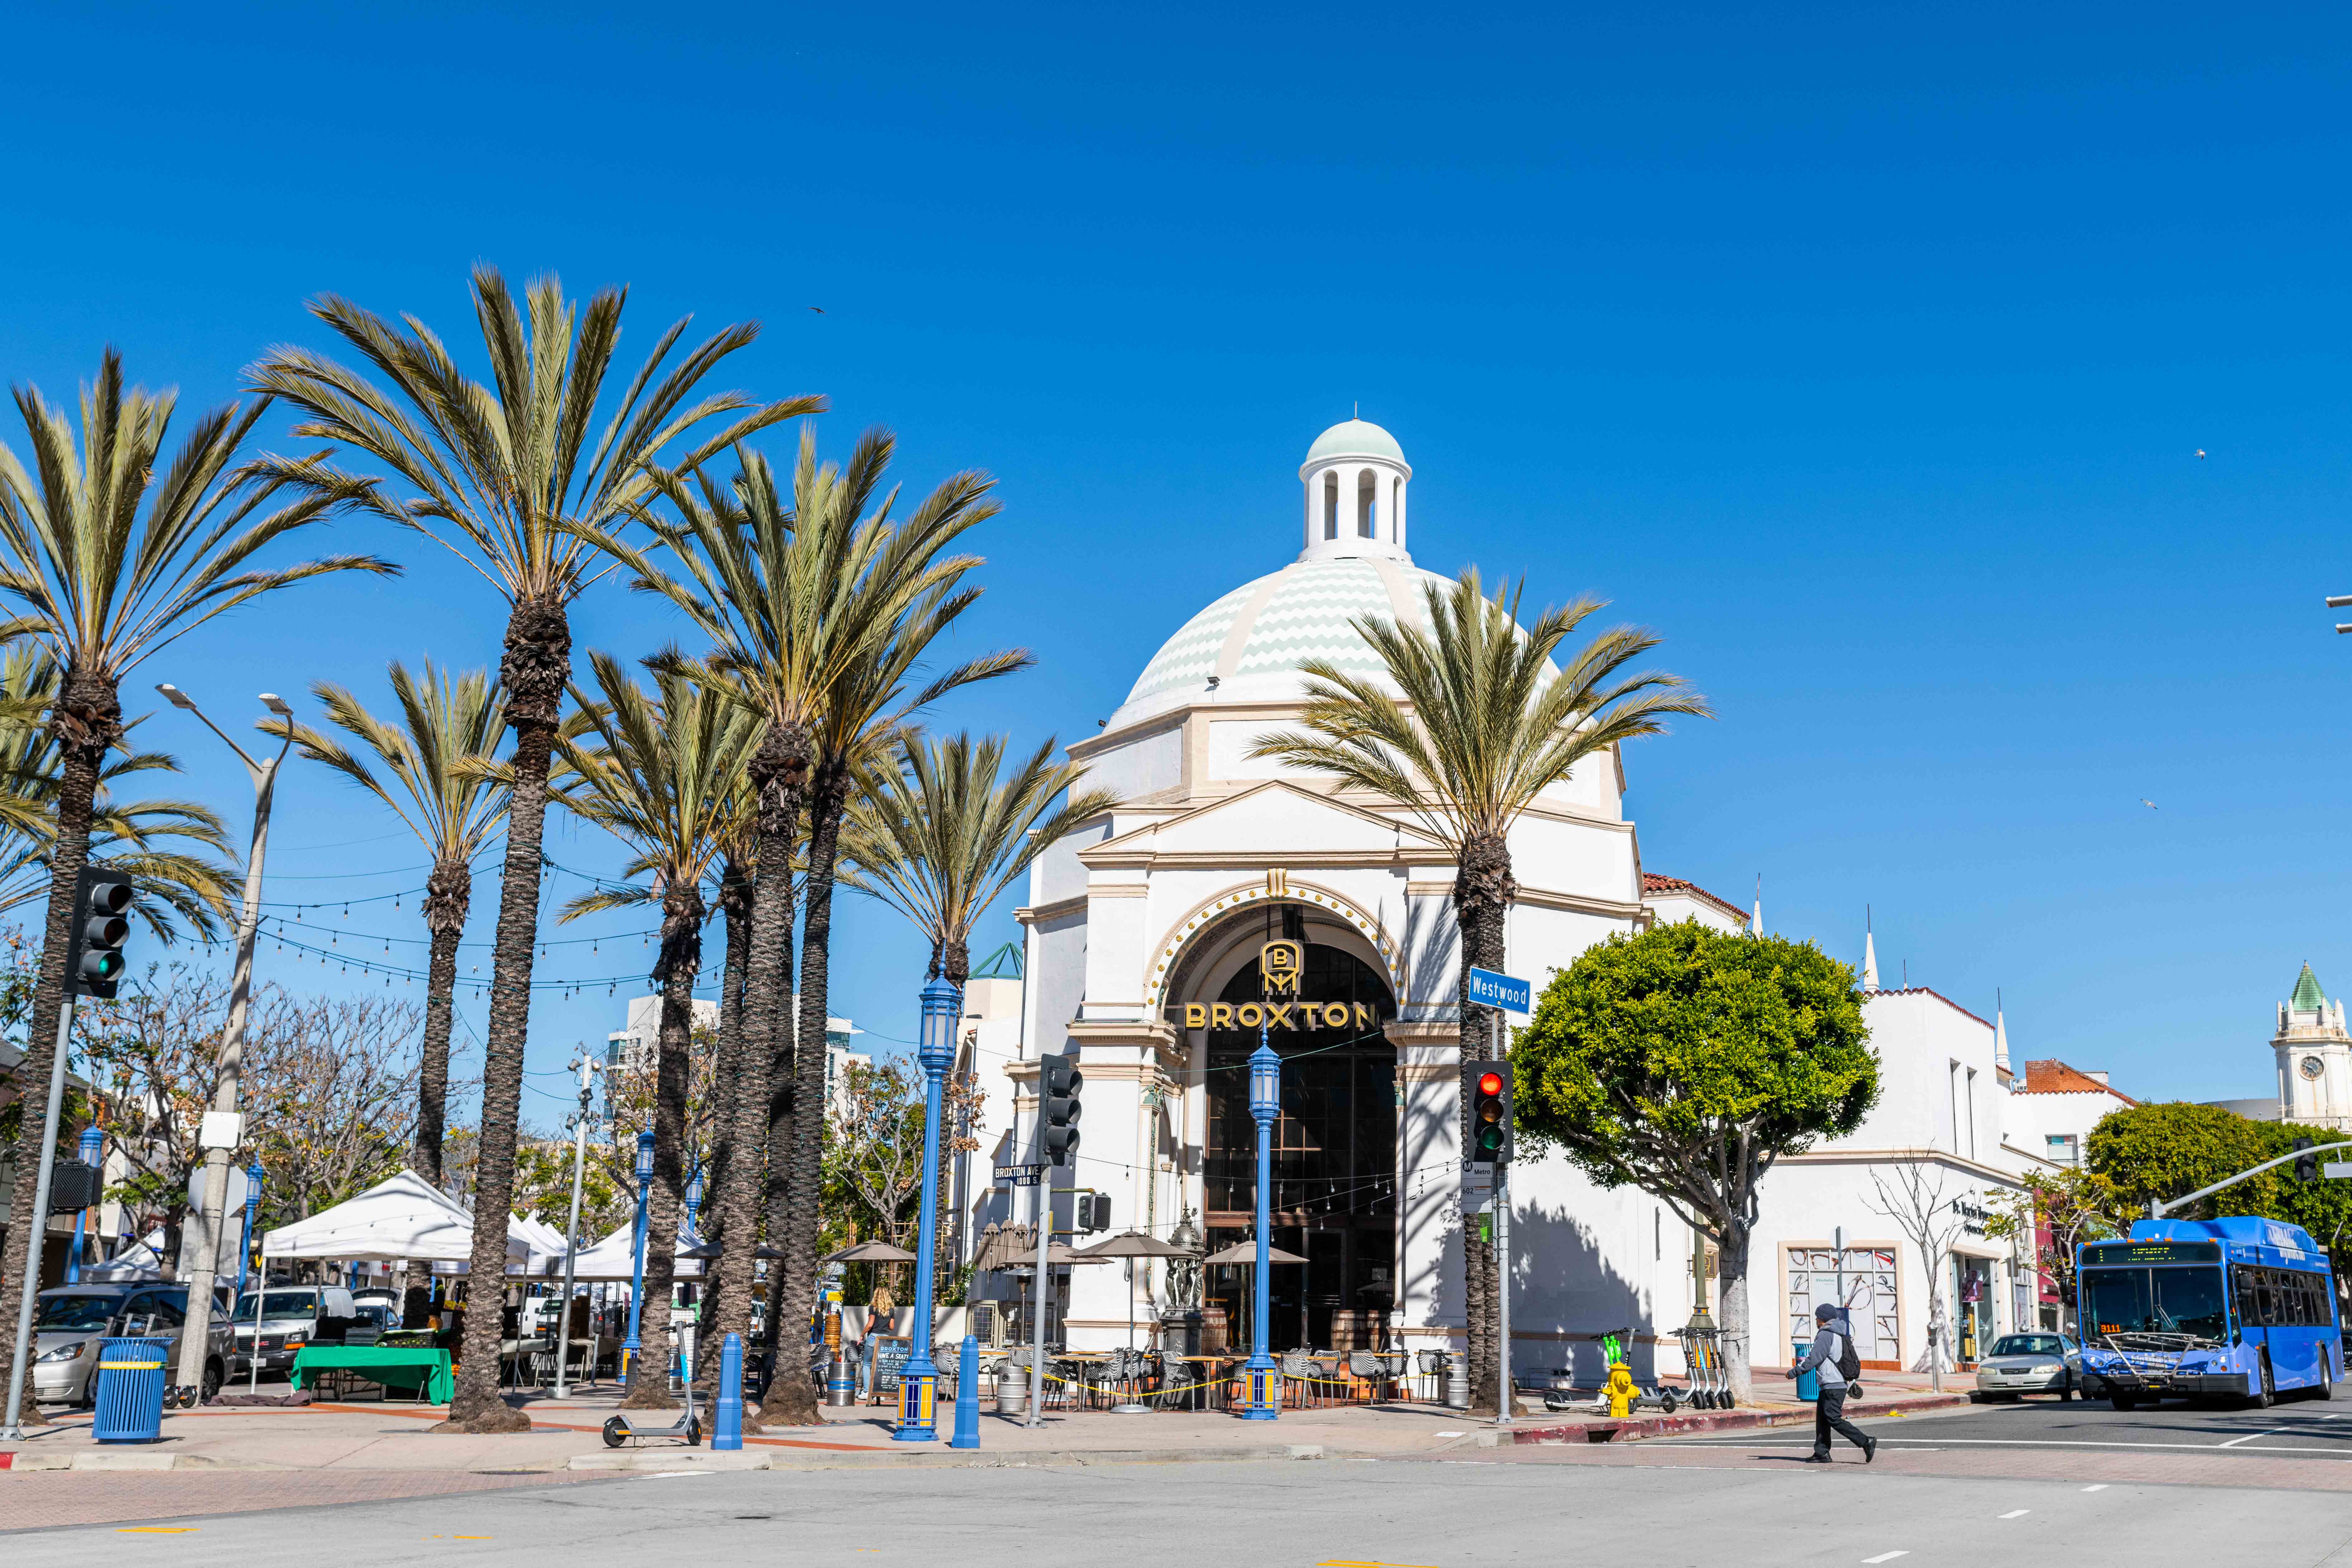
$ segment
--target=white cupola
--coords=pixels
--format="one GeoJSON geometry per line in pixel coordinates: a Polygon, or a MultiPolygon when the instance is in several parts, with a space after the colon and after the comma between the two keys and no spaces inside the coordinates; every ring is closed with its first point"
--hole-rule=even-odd
{"type": "Polygon", "coordinates": [[[1305,548],[1299,559],[1309,562],[1360,557],[1382,557],[1408,561],[1406,493],[1412,472],[1394,437],[1381,426],[1356,417],[1328,428],[1312,445],[1299,471],[1305,492],[1305,548]]]}

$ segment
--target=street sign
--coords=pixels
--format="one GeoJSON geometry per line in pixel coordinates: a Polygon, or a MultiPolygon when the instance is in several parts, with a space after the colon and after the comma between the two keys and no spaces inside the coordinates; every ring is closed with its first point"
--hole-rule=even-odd
{"type": "Polygon", "coordinates": [[[1468,999],[1475,1004],[1491,1006],[1523,1015],[1529,1013],[1531,990],[1529,982],[1473,966],[1469,971],[1468,999]]]}
{"type": "Polygon", "coordinates": [[[1041,1175],[1048,1167],[1043,1163],[1005,1164],[993,1166],[993,1183],[1000,1185],[1009,1184],[1016,1187],[1036,1185],[1041,1175]]]}
{"type": "Polygon", "coordinates": [[[2322,1173],[2324,1177],[2333,1179],[2352,1179],[2352,1163],[2331,1162],[2323,1165],[2322,1173]]]}

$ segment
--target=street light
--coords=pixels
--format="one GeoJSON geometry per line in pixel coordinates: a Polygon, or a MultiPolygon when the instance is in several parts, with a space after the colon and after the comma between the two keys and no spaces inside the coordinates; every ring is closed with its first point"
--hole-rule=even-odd
{"type": "Polygon", "coordinates": [[[247,1169],[248,1185],[245,1207],[244,1226],[238,1258],[237,1293],[242,1294],[249,1269],[250,1250],[264,1177],[263,1169],[257,1157],[247,1169]]]}
{"type": "MultiPolygon", "coordinates": [[[[98,1126],[92,1125],[82,1131],[79,1139],[78,1156],[81,1163],[100,1173],[100,1190],[102,1195],[103,1133],[98,1126]]],[[[85,1222],[89,1219],[90,1210],[77,1210],[73,1238],[67,1262],[65,1283],[71,1286],[79,1282],[84,1243],[85,1222]]],[[[94,1221],[90,1226],[93,1237],[95,1234],[94,1221]]]]}
{"type": "Polygon", "coordinates": [[[1248,1396],[1242,1414],[1245,1420],[1274,1420],[1278,1417],[1279,1394],[1278,1369],[1268,1350],[1268,1325],[1270,1315],[1271,1133],[1280,1111],[1280,1058],[1271,1048],[1262,1026],[1260,1046],[1249,1059],[1249,1109],[1257,1131],[1256,1257],[1252,1331],[1252,1353],[1244,1366],[1248,1381],[1248,1396]]]}
{"type": "MultiPolygon", "coordinates": [[[[192,1407],[198,1398],[207,1348],[220,1243],[224,1237],[230,1156],[242,1133],[241,1061],[260,907],[266,845],[276,776],[292,744],[291,724],[285,725],[280,751],[266,763],[258,762],[175,687],[164,682],[155,689],[175,707],[193,714],[229,747],[246,765],[255,790],[255,811],[229,1005],[219,1053],[219,1076],[212,1107],[220,1123],[205,1130],[204,1196],[192,1268],[184,1270],[189,1291],[177,1372],[179,1402],[192,1407]]],[[[275,693],[261,693],[258,700],[278,718],[290,721],[294,710],[275,693]]]]}
{"type": "Polygon", "coordinates": [[[633,1389],[641,1345],[641,1323],[647,1233],[647,1201],[654,1167],[655,1134],[650,1129],[638,1133],[635,1170],[638,1189],[634,1234],[633,1289],[628,1332],[622,1348],[627,1371],[625,1382],[633,1389]]]}
{"type": "Polygon", "coordinates": [[[912,1326],[915,1342],[900,1374],[900,1415],[893,1439],[903,1442],[937,1441],[935,1405],[938,1372],[932,1354],[932,1311],[938,1202],[940,1135],[944,1079],[954,1061],[954,1035],[961,999],[959,989],[942,977],[931,980],[922,991],[919,1060],[925,1076],[925,1131],[916,1293],[912,1326]]]}
{"type": "Polygon", "coordinates": [[[704,1173],[698,1164],[691,1174],[684,1192],[686,1234],[697,1243],[700,1240],[698,1226],[698,1216],[705,1194],[704,1173]]]}

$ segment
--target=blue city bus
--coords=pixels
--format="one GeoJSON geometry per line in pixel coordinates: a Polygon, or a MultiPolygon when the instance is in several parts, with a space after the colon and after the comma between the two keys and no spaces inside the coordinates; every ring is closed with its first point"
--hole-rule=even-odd
{"type": "Polygon", "coordinates": [[[2326,1400],[2343,1373],[2342,1336],[2329,1257],[2297,1226],[2258,1217],[2234,1216],[2213,1221],[2144,1220],[2135,1224],[2128,1238],[2088,1243],[2076,1249],[2083,1371],[2104,1384],[2117,1410],[2172,1395],[2232,1396],[2267,1406],[2284,1390],[2306,1390],[2326,1400]]]}

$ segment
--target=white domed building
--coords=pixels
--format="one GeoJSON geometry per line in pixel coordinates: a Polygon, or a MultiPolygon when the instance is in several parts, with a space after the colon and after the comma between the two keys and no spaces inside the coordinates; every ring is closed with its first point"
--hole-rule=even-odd
{"type": "MultiPolygon", "coordinates": [[[[1078,1049],[1085,1079],[1081,1150],[1054,1186],[1109,1194],[1113,1228],[1168,1238],[1182,1225],[1212,1253],[1252,1235],[1255,1197],[1255,1140],[1241,1062],[1258,1043],[1261,952],[1272,940],[1303,944],[1297,1001],[1267,1033],[1286,1063],[1275,1157],[1274,1244],[1307,1260],[1274,1270],[1270,1332],[1275,1348],[1460,1348],[1463,1328],[1454,857],[1399,807],[1248,753],[1300,711],[1307,658],[1376,675],[1381,664],[1349,622],[1371,615],[1425,624],[1424,585],[1448,581],[1416,566],[1409,551],[1411,466],[1390,433],[1359,418],[1325,431],[1300,467],[1304,511],[1295,558],[1186,618],[1151,658],[1102,731],[1069,752],[1126,804],[1042,855],[1030,878],[1021,1027],[1003,1041],[1013,1103],[993,1094],[978,1160],[1034,1161],[1036,1055],[1078,1049]]],[[[1556,1158],[1514,1170],[1514,1338],[1521,1373],[1580,1358],[1591,1372],[1600,1332],[1633,1324],[1643,1341],[1683,1323],[1691,1307],[1689,1231],[1647,1194],[1600,1192],[1556,1158]]],[[[1685,883],[1644,877],[1620,757],[1592,757],[1528,809],[1511,837],[1518,895],[1508,921],[1508,970],[1538,986],[1603,935],[1691,914],[1733,930],[1740,911],[1685,883]]],[[[1129,1277],[1120,1267],[1071,1269],[1066,1330],[1074,1348],[1127,1343],[1129,1277]]],[[[1199,1292],[1244,1348],[1247,1270],[1209,1268],[1199,1292]]],[[[971,1192],[967,1236],[992,1222],[1030,1222],[1031,1192],[971,1192]]],[[[1138,1320],[1147,1325],[1181,1280],[1153,1261],[1134,1267],[1138,1320]]],[[[979,1293],[1013,1297],[1009,1278],[979,1293]]]]}

